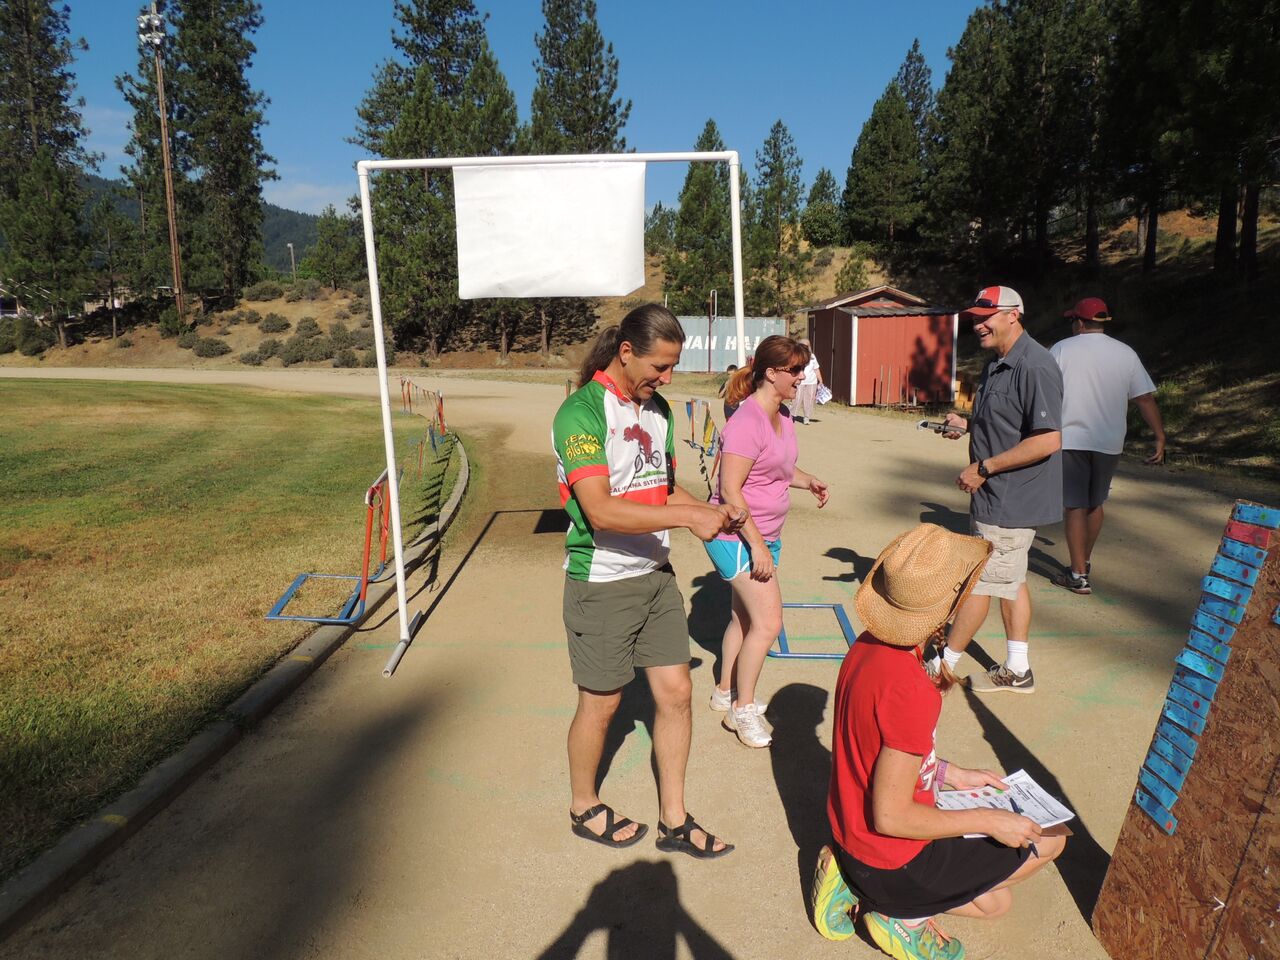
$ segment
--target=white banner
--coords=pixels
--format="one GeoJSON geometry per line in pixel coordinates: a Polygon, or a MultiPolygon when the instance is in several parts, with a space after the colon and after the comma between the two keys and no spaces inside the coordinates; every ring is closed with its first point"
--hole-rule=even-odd
{"type": "Polygon", "coordinates": [[[644,207],[645,163],[599,163],[454,167],[454,177],[460,297],[622,296],[644,285],[644,207]]]}

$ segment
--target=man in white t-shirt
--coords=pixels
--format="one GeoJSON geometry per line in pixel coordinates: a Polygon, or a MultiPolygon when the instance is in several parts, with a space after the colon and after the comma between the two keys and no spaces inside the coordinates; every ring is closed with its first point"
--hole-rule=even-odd
{"type": "Polygon", "coordinates": [[[1081,300],[1063,316],[1071,320],[1073,336],[1054,345],[1050,351],[1062,371],[1064,386],[1062,417],[1062,449],[1065,533],[1072,566],[1058,582],[1076,594],[1090,595],[1091,554],[1102,527],[1110,483],[1124,445],[1128,402],[1134,403],[1155,436],[1155,451],[1144,462],[1157,465],[1164,460],[1166,436],[1155,396],[1155,385],[1133,349],[1107,335],[1103,329],[1112,316],[1104,301],[1092,297],[1081,300]]]}
{"type": "Polygon", "coordinates": [[[818,385],[824,383],[819,364],[808,339],[801,338],[798,342],[809,351],[809,358],[797,389],[793,422],[799,424],[809,424],[813,411],[818,385]]]}

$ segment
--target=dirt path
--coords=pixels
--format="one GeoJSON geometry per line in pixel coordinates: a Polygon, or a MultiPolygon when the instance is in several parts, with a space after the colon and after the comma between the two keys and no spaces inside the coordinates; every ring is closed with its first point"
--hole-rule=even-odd
{"type": "MultiPolygon", "coordinates": [[[[769,661],[761,682],[776,722],[772,751],[742,749],[705,706],[727,597],[699,544],[685,533],[674,536],[673,560],[691,609],[695,698],[689,805],[701,821],[740,845],[731,859],[707,863],[660,855],[648,842],[617,853],[575,839],[568,830],[564,737],[574,701],[560,621],[562,537],[548,446],[549,421],[564,392],[560,387],[448,378],[450,422],[478,444],[479,484],[433,584],[419,589],[410,609],[430,609],[429,620],[393,680],[379,674],[396,632],[392,608],[324,665],[303,688],[207,775],[29,928],[0,947],[0,957],[231,958],[693,958],[697,960],[881,955],[858,941],[839,946],[822,941],[805,919],[803,890],[823,834],[834,661],[769,661]]],[[[1030,771],[1078,812],[1065,859],[1017,891],[1012,915],[995,923],[949,920],[971,957],[1103,958],[1085,920],[1102,878],[1192,609],[1233,497],[1166,473],[1125,465],[1119,473],[1095,566],[1096,595],[1086,600],[1051,586],[1043,575],[1066,554],[1059,527],[1045,530],[1033,557],[1035,696],[975,699],[959,691],[945,700],[939,750],[964,762],[1030,771]]],[[[832,502],[821,516],[800,496],[788,524],[780,581],[787,600],[851,603],[858,582],[885,541],[918,520],[963,524],[966,499],[951,485],[964,450],[897,420],[834,409],[800,434],[802,465],[831,482],[832,502]]],[[[633,684],[611,743],[604,796],[626,813],[653,823],[657,800],[649,761],[651,701],[633,684]]],[[[250,385],[374,396],[377,383],[367,373],[101,371],[101,377],[250,385]]],[[[796,649],[840,650],[835,622],[824,613],[802,611],[787,619],[796,649]]],[[[693,455],[684,452],[680,478],[692,491],[704,490],[693,455]]],[[[994,613],[979,641],[993,657],[1004,653],[994,613]]]]}

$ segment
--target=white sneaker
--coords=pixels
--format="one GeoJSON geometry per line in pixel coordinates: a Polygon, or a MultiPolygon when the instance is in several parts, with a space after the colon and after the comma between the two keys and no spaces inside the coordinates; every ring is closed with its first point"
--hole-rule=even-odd
{"type": "Polygon", "coordinates": [[[721,724],[727,729],[736,732],[738,738],[744,745],[755,748],[762,748],[771,745],[772,739],[754,703],[743,706],[730,708],[721,724]]]}
{"type": "MultiPolygon", "coordinates": [[[[713,692],[710,699],[710,708],[717,712],[728,712],[737,695],[736,689],[724,693],[717,687],[713,687],[713,692]]],[[[768,702],[755,699],[755,705],[758,713],[763,716],[767,712],[768,702]]]]}

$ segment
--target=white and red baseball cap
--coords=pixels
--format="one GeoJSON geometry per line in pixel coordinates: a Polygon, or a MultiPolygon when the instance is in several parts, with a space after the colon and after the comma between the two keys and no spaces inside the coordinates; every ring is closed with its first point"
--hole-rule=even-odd
{"type": "Polygon", "coordinates": [[[968,315],[988,317],[1004,310],[1017,309],[1020,315],[1025,313],[1023,301],[1019,293],[1010,287],[1002,286],[988,286],[979,291],[971,305],[965,308],[962,312],[968,315]]]}

